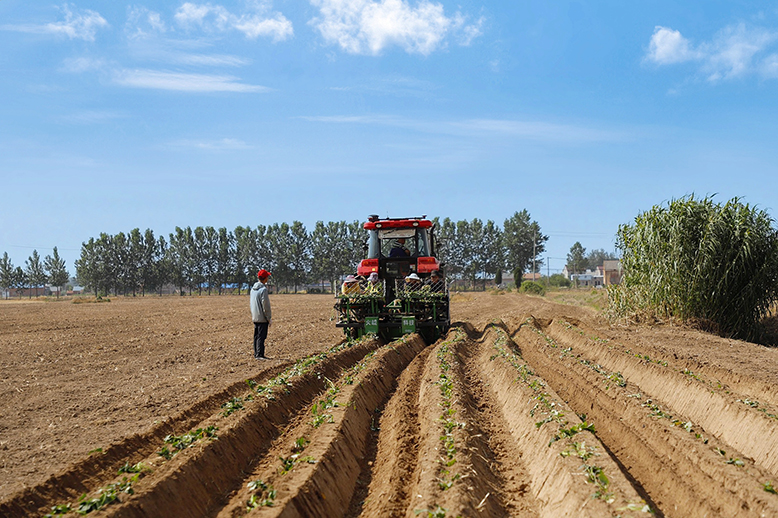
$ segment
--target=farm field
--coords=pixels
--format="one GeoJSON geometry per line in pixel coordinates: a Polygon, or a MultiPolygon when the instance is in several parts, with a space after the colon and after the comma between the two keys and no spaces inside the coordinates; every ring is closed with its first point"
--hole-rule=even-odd
{"type": "Polygon", "coordinates": [[[0,301],[0,516],[33,516],[80,505],[119,498],[99,511],[100,516],[617,516],[728,516],[778,516],[778,350],[675,327],[609,327],[592,309],[514,294],[468,293],[452,295],[452,328],[447,337],[428,345],[415,335],[387,344],[374,340],[346,343],[334,325],[331,295],[272,295],[274,322],[267,342],[269,361],[257,362],[251,356],[252,331],[246,296],[116,298],[101,304],[23,301],[0,301]]]}

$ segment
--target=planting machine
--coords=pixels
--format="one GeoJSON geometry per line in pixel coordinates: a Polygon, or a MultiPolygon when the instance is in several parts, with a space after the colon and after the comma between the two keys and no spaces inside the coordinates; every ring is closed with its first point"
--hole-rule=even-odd
{"type": "Polygon", "coordinates": [[[337,297],[335,308],[338,314],[337,326],[342,328],[348,336],[357,337],[367,334],[375,334],[390,340],[408,333],[418,332],[430,343],[446,333],[450,327],[449,298],[448,288],[436,252],[436,242],[433,223],[424,216],[412,218],[381,218],[372,214],[364,225],[368,233],[366,252],[367,257],[360,262],[355,276],[348,276],[337,297]]]}

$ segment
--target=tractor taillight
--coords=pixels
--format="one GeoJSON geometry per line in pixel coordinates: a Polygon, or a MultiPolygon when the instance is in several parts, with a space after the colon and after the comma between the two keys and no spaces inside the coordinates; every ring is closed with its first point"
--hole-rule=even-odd
{"type": "Polygon", "coordinates": [[[376,257],[376,259],[365,259],[360,262],[357,273],[360,275],[368,275],[373,272],[378,272],[379,265],[379,261],[376,257]]]}
{"type": "Polygon", "coordinates": [[[417,273],[428,273],[439,269],[439,265],[438,260],[434,257],[419,257],[417,261],[417,273]]]}

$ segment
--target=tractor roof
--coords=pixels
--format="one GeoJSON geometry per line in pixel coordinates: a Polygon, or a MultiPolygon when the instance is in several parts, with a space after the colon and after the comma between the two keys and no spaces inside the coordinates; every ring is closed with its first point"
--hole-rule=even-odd
{"type": "Polygon", "coordinates": [[[385,228],[432,228],[432,222],[424,217],[406,218],[388,218],[380,219],[376,216],[370,216],[369,221],[364,224],[364,228],[370,230],[385,228]]]}

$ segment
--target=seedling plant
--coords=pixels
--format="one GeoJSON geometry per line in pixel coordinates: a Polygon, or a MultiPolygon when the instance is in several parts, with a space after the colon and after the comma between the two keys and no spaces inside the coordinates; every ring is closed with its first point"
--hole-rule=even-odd
{"type": "Polygon", "coordinates": [[[168,460],[181,451],[189,447],[196,442],[202,439],[217,439],[216,431],[219,429],[213,425],[211,425],[205,428],[199,428],[179,436],[169,435],[164,438],[165,445],[157,454],[168,460]],[[169,449],[167,445],[171,445],[169,449]]]}
{"type": "Polygon", "coordinates": [[[251,491],[256,491],[256,493],[251,496],[247,502],[246,509],[247,512],[259,507],[272,507],[277,494],[276,490],[270,485],[261,480],[256,480],[248,483],[248,489],[251,491]]]}
{"type": "Polygon", "coordinates": [[[460,479],[460,474],[452,474],[451,469],[457,461],[456,456],[457,451],[454,431],[458,428],[463,428],[466,424],[455,421],[456,410],[453,405],[452,400],[454,393],[454,385],[449,373],[451,367],[450,358],[453,354],[450,349],[451,344],[461,340],[460,330],[458,330],[453,341],[443,342],[439,347],[437,354],[440,370],[439,379],[437,383],[441,391],[443,412],[440,418],[444,432],[440,439],[445,457],[440,459],[441,467],[438,483],[440,489],[444,491],[450,489],[456,481],[460,479]]]}

